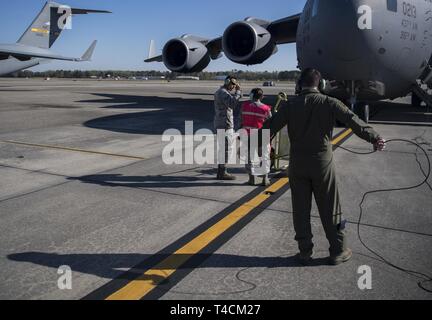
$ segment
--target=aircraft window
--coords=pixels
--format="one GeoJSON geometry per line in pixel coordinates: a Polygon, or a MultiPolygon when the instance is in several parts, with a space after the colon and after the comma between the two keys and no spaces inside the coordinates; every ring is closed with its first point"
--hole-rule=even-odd
{"type": "Polygon", "coordinates": [[[398,4],[397,0],[387,0],[387,9],[390,11],[395,12],[399,11],[397,10],[398,8],[398,4]]]}
{"type": "Polygon", "coordinates": [[[321,0],[314,0],[313,6],[312,9],[312,17],[315,17],[318,13],[318,9],[320,1],[321,0]]]}

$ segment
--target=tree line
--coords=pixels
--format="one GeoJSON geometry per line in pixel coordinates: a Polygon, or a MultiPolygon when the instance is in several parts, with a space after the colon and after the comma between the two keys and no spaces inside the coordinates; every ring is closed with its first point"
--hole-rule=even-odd
{"type": "Polygon", "coordinates": [[[214,80],[227,75],[235,75],[239,79],[249,81],[294,81],[299,77],[300,73],[299,71],[292,71],[270,72],[266,71],[262,72],[258,72],[235,70],[224,72],[203,72],[188,74],[184,74],[166,71],[130,71],[108,70],[101,71],[99,70],[91,70],[87,71],[79,70],[53,70],[41,72],[34,72],[30,70],[24,70],[11,75],[14,77],[23,78],[72,78],[76,79],[93,78],[100,78],[104,79],[109,78],[124,78],[126,79],[135,78],[139,79],[144,78],[158,78],[163,77],[168,80],[173,80],[180,76],[189,76],[198,77],[202,80],[214,80]]]}

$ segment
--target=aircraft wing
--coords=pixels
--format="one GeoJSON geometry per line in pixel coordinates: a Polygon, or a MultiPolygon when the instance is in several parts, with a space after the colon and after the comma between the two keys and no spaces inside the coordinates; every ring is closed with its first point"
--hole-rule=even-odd
{"type": "Polygon", "coordinates": [[[145,60],[146,63],[157,62],[163,62],[163,56],[161,55],[157,55],[159,56],[156,56],[149,58],[145,60]]]}
{"type": "Polygon", "coordinates": [[[216,60],[221,54],[223,49],[222,48],[222,37],[220,37],[209,41],[206,45],[207,49],[208,48],[210,55],[213,60],[216,60]]]}
{"type": "MultiPolygon", "coordinates": [[[[282,19],[271,22],[253,18],[247,18],[246,21],[254,22],[268,30],[277,45],[291,43],[295,43],[297,39],[297,32],[301,14],[297,14],[282,19]]],[[[206,46],[213,61],[214,60],[222,56],[223,49],[222,40],[222,36],[211,40],[203,39],[199,41],[206,46]]],[[[154,42],[152,39],[148,57],[145,61],[146,63],[155,62],[163,62],[163,55],[156,53],[154,42]]]]}
{"type": "Polygon", "coordinates": [[[157,55],[156,52],[155,41],[153,40],[151,40],[150,45],[148,57],[149,58],[145,60],[146,63],[157,62],[163,62],[163,56],[161,55],[157,55]]]}
{"type": "Polygon", "coordinates": [[[0,45],[0,56],[10,56],[14,57],[19,60],[24,61],[29,60],[33,58],[37,58],[57,60],[70,61],[79,62],[86,61],[90,61],[97,43],[97,41],[94,41],[81,58],[66,57],[56,54],[49,50],[40,48],[22,45],[18,44],[8,45],[0,45]]]}
{"type": "Polygon", "coordinates": [[[270,24],[267,29],[271,33],[273,38],[275,39],[277,44],[281,44],[292,43],[296,42],[297,31],[300,19],[301,14],[297,14],[292,16],[275,21],[270,24]]]}
{"type": "MultiPolygon", "coordinates": [[[[218,59],[221,55],[222,51],[222,37],[220,37],[215,39],[211,40],[200,38],[200,42],[205,45],[208,49],[210,53],[211,58],[214,60],[218,59]]],[[[163,55],[157,55],[156,53],[155,44],[153,40],[152,40],[150,44],[150,47],[148,57],[144,62],[148,63],[155,62],[163,62],[163,55]]]]}
{"type": "MultiPolygon", "coordinates": [[[[297,14],[269,23],[256,19],[250,18],[246,19],[257,23],[265,27],[270,32],[272,36],[275,40],[277,45],[281,44],[294,43],[296,42],[297,32],[301,14],[297,14]]],[[[222,37],[220,37],[209,41],[206,45],[210,52],[211,56],[218,56],[222,51],[222,37]]]]}

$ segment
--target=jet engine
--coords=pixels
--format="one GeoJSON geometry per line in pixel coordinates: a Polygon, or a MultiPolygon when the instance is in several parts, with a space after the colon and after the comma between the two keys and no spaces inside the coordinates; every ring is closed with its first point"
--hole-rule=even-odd
{"type": "Polygon", "coordinates": [[[200,72],[208,66],[211,60],[210,54],[206,46],[196,38],[189,36],[183,36],[183,37],[170,40],[165,44],[163,51],[163,61],[166,67],[173,72],[186,73],[200,72]]]}
{"type": "Polygon", "coordinates": [[[251,21],[239,21],[241,22],[236,22],[229,26],[224,33],[222,41],[223,50],[228,59],[236,63],[247,65],[259,64],[265,61],[277,51],[277,46],[269,31],[265,27],[251,21]]]}

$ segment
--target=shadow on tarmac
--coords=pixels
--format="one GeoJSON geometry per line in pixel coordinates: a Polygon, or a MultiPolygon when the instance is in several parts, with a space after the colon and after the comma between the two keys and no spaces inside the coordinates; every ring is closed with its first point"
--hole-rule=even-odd
{"type": "MultiPolygon", "coordinates": [[[[57,269],[61,266],[69,266],[74,272],[95,275],[101,278],[112,279],[124,279],[131,280],[135,279],[150,269],[159,270],[209,268],[284,268],[288,267],[295,268],[305,268],[305,266],[299,263],[295,256],[289,257],[252,257],[221,254],[176,255],[160,254],[155,255],[137,254],[75,254],[63,255],[52,253],[28,252],[8,255],[8,260],[19,262],[25,262],[57,269]],[[178,261],[184,261],[189,260],[184,265],[178,268],[178,261]],[[126,273],[120,269],[130,269],[126,273]]],[[[328,259],[324,258],[319,258],[312,261],[308,267],[316,267],[328,265],[328,259]]]]}
{"type": "Polygon", "coordinates": [[[101,129],[116,132],[156,135],[162,135],[168,129],[176,129],[184,134],[185,121],[194,121],[194,130],[207,129],[213,130],[214,105],[212,100],[173,98],[165,97],[153,97],[129,95],[107,94],[97,94],[92,94],[102,99],[94,100],[84,100],[78,102],[87,104],[94,103],[101,103],[107,105],[100,108],[103,109],[122,109],[149,110],[141,113],[129,113],[104,117],[87,121],[84,126],[97,129],[101,129]]]}
{"type": "Polygon", "coordinates": [[[214,94],[210,93],[205,93],[189,92],[169,92],[172,94],[183,95],[200,96],[205,96],[214,97],[214,94]]]}
{"type": "MultiPolygon", "coordinates": [[[[183,98],[148,96],[127,95],[115,94],[92,93],[101,99],[77,101],[84,104],[91,104],[95,103],[104,104],[103,109],[134,110],[148,110],[144,112],[119,114],[90,120],[84,123],[86,127],[116,132],[140,134],[161,135],[168,129],[177,129],[184,135],[185,121],[194,121],[194,130],[207,129],[213,130],[213,122],[214,110],[213,99],[208,100],[197,98],[183,98]]],[[[426,107],[415,108],[409,104],[389,102],[377,102],[371,104],[373,116],[373,122],[388,124],[403,122],[420,125],[432,125],[432,111],[426,107]]],[[[276,96],[268,96],[265,102],[271,105],[275,102],[276,96]]],[[[210,94],[182,93],[187,95],[206,96],[211,96],[210,94]]]]}
{"type": "MultiPolygon", "coordinates": [[[[90,120],[84,123],[86,127],[111,131],[116,132],[141,134],[158,135],[162,135],[167,129],[174,129],[178,130],[184,134],[185,121],[194,121],[194,130],[206,129],[213,130],[214,110],[214,103],[213,99],[208,100],[197,98],[182,98],[147,96],[93,93],[93,95],[100,98],[95,100],[86,100],[78,101],[79,103],[88,104],[98,103],[103,104],[102,109],[135,110],[146,110],[148,111],[137,113],[129,113],[109,116],[90,120]]],[[[268,96],[264,102],[274,106],[276,96],[268,96]]],[[[182,93],[182,94],[202,96],[202,94],[182,93]]],[[[238,117],[239,107],[235,116],[238,117]]]]}
{"type": "Polygon", "coordinates": [[[189,176],[124,176],[120,174],[101,174],[97,175],[91,175],[79,177],[68,178],[68,180],[73,180],[80,181],[84,183],[101,185],[102,186],[119,187],[142,188],[171,188],[173,189],[191,187],[206,187],[217,186],[221,187],[234,186],[239,186],[239,184],[223,182],[218,182],[213,177],[204,178],[189,176]]]}

